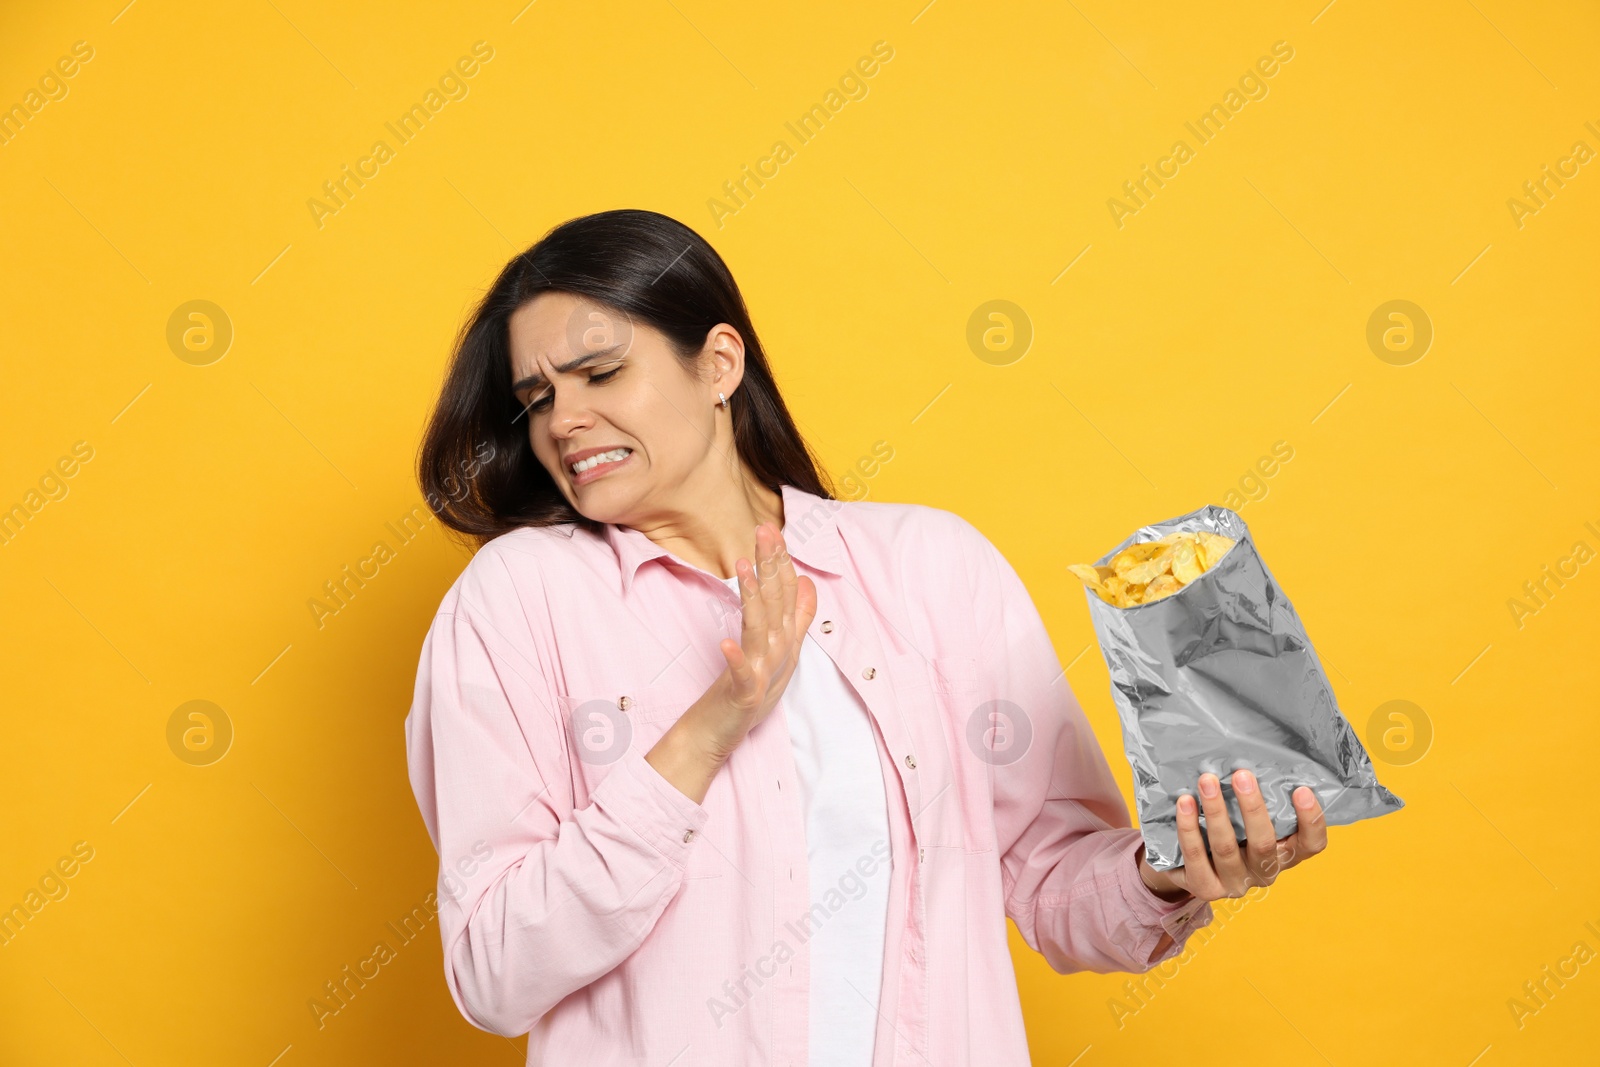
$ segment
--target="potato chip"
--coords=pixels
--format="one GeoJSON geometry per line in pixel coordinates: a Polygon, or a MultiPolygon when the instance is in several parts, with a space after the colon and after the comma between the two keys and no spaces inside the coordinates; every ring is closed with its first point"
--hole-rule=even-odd
{"type": "Polygon", "coordinates": [[[1098,591],[1105,601],[1115,606],[1125,606],[1127,582],[1114,574],[1103,579],[1098,591]]]}
{"type": "Polygon", "coordinates": [[[1187,538],[1173,545],[1170,573],[1180,585],[1188,584],[1197,578],[1204,571],[1198,556],[1196,541],[1187,538]]]}
{"type": "Polygon", "coordinates": [[[1078,577],[1088,586],[1109,603],[1115,603],[1115,599],[1105,587],[1098,569],[1092,566],[1084,564],[1071,564],[1067,567],[1071,573],[1078,577]]]}
{"type": "Polygon", "coordinates": [[[1178,592],[1182,587],[1177,578],[1170,574],[1162,574],[1148,584],[1144,592],[1142,603],[1149,603],[1178,592]]]}
{"type": "Polygon", "coordinates": [[[1161,551],[1145,561],[1134,565],[1121,572],[1123,577],[1131,583],[1146,584],[1163,574],[1169,573],[1171,568],[1173,546],[1162,546],[1161,551]]]}
{"type": "Polygon", "coordinates": [[[1201,564],[1202,570],[1210,570],[1235,543],[1233,539],[1206,531],[1200,531],[1197,535],[1201,552],[1201,564]]]}
{"type": "Polygon", "coordinates": [[[1068,564],[1068,570],[1091,587],[1099,587],[1102,583],[1102,579],[1096,567],[1085,564],[1068,564]]]}
{"type": "Polygon", "coordinates": [[[1150,543],[1137,543],[1129,546],[1111,560],[1110,565],[1118,576],[1126,577],[1127,571],[1134,566],[1150,559],[1163,549],[1160,543],[1150,543]]]}
{"type": "Polygon", "coordinates": [[[1106,565],[1070,564],[1068,569],[1106,602],[1118,607],[1126,608],[1156,601],[1175,594],[1217,563],[1236,542],[1232,539],[1206,530],[1192,532],[1175,531],[1164,536],[1158,541],[1133,543],[1121,550],[1106,565]]]}

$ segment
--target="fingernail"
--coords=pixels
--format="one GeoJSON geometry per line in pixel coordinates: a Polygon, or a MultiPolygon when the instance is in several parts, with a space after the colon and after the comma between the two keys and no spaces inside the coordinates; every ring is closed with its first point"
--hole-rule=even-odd
{"type": "Polygon", "coordinates": [[[1216,797],[1219,793],[1219,789],[1218,780],[1215,775],[1205,774],[1199,778],[1200,789],[1203,795],[1210,797],[1216,797]]]}
{"type": "Polygon", "coordinates": [[[1234,776],[1234,785],[1236,792],[1243,794],[1249,794],[1256,792],[1256,782],[1252,773],[1246,770],[1241,770],[1234,776]]]}
{"type": "Polygon", "coordinates": [[[1309,787],[1300,787],[1294,791],[1294,801],[1297,806],[1303,808],[1310,808],[1313,804],[1314,798],[1309,787]]]}
{"type": "Polygon", "coordinates": [[[1179,796],[1178,804],[1179,810],[1185,814],[1192,814],[1195,809],[1195,803],[1194,798],[1186,794],[1179,796]]]}

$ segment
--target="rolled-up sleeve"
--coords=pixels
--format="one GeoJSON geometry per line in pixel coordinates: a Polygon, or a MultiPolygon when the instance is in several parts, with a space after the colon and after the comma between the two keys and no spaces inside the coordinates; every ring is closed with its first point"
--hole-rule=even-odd
{"type": "Polygon", "coordinates": [[[1151,892],[1138,873],[1143,843],[1090,724],[1072,692],[1043,621],[1016,571],[993,544],[963,519],[966,560],[981,647],[979,658],[989,696],[1010,702],[1031,728],[1031,743],[1020,759],[993,767],[994,818],[1008,913],[1025,939],[1058,973],[1144,971],[1180,952],[1192,932],[1212,921],[1211,905],[1192,897],[1169,903],[1151,892]]]}
{"type": "Polygon", "coordinates": [[[424,639],[412,705],[405,724],[410,780],[425,823],[440,858],[438,909],[447,984],[462,1015],[481,1029],[509,1036],[525,1033],[561,999],[608,973],[638,948],[682,885],[686,859],[709,813],[667,781],[632,747],[612,765],[581,808],[575,808],[572,747],[559,703],[530,652],[531,636],[507,623],[522,613],[475,608],[463,594],[446,600],[424,639]]]}

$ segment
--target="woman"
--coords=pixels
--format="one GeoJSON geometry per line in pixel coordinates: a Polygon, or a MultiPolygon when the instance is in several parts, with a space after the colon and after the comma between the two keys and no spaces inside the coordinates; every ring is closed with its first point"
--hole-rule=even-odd
{"type": "MultiPolygon", "coordinates": [[[[931,506],[833,500],[780,395],[738,289],[720,257],[693,231],[662,215],[629,209],[562,224],[503,270],[463,331],[419,457],[421,483],[438,517],[482,546],[444,598],[425,640],[406,732],[411,781],[441,862],[439,913],[448,988],[469,1022],[505,1036],[529,1032],[529,1064],[1020,1065],[1029,1061],[1004,918],[1058,971],[1143,971],[1175,954],[1211,916],[1208,900],[1237,896],[1326,845],[1320,809],[1307,788],[1296,792],[1301,829],[1279,841],[1248,771],[1232,776],[1249,840],[1205,843],[1192,797],[1177,817],[1187,865],[1156,872],[1027,592],[1007,560],[967,521],[931,506]]],[[[1197,785],[1210,825],[1229,825],[1218,781],[1208,774],[1197,785]]]]}

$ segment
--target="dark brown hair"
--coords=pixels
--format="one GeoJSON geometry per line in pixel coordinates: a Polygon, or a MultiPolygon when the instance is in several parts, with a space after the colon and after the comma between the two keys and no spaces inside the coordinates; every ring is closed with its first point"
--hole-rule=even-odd
{"type": "Polygon", "coordinates": [[[512,386],[508,324],[513,313],[543,292],[562,292],[584,297],[664,334],[686,368],[693,370],[711,328],[721,322],[735,327],[745,344],[745,369],[740,388],[728,399],[738,455],[762,484],[775,492],[787,484],[831,500],[827,478],[797,429],[780,394],[737,285],[720,255],[692,229],[660,213],[624,208],[588,215],[561,223],[504,267],[462,328],[417,456],[418,477],[428,507],[445,525],[481,545],[513,528],[572,522],[599,534],[604,526],[574,510],[534,455],[512,386]]]}

